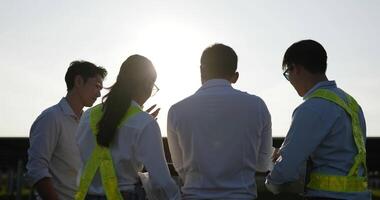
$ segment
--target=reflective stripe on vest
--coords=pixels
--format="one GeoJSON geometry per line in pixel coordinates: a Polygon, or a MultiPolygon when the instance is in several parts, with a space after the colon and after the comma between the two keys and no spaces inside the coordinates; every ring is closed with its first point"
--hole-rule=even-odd
{"type": "Polygon", "coordinates": [[[342,100],[339,96],[332,92],[328,90],[324,89],[319,89],[307,97],[307,99],[312,98],[320,98],[325,99],[334,103],[338,105],[343,108],[350,117],[352,126],[354,140],[358,153],[355,157],[353,166],[351,168],[347,176],[338,176],[319,173],[310,173],[310,181],[306,187],[313,189],[335,192],[362,192],[367,191],[367,176],[366,157],[366,153],[364,141],[360,125],[359,114],[359,106],[355,100],[350,95],[346,94],[348,103],[342,100]],[[364,177],[359,176],[359,167],[362,165],[364,168],[364,177]]]}
{"type": "MultiPolygon", "coordinates": [[[[123,199],[120,192],[118,187],[118,183],[114,167],[110,150],[108,148],[101,146],[96,143],[96,145],[89,159],[86,163],[80,180],[80,184],[77,192],[75,196],[75,200],[84,200],[87,194],[89,188],[97,170],[99,169],[101,177],[102,183],[107,199],[117,200],[121,200],[123,199]]],[[[101,118],[103,113],[101,103],[90,110],[90,126],[92,131],[95,137],[97,135],[98,131],[97,125],[101,118]]],[[[118,126],[118,128],[122,125],[132,116],[137,113],[141,112],[140,108],[131,105],[126,114],[122,119],[118,126]]]]}

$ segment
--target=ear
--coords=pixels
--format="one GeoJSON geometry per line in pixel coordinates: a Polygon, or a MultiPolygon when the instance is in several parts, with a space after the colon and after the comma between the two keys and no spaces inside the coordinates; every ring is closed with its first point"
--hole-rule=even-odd
{"type": "Polygon", "coordinates": [[[148,81],[146,81],[142,83],[137,85],[136,88],[135,92],[136,90],[136,93],[146,94],[144,93],[148,92],[152,90],[152,84],[148,81]]]}
{"type": "Polygon", "coordinates": [[[207,81],[208,77],[207,78],[207,73],[205,69],[205,66],[201,65],[200,64],[200,68],[201,80],[202,84],[207,81]]]}
{"type": "Polygon", "coordinates": [[[235,72],[231,78],[230,81],[232,83],[236,83],[239,77],[239,73],[237,72],[235,72]]]}
{"type": "Polygon", "coordinates": [[[76,75],[74,79],[74,87],[82,86],[84,84],[84,80],[83,79],[80,75],[76,75]]]}
{"type": "Polygon", "coordinates": [[[295,65],[294,63],[292,71],[293,69],[294,73],[298,75],[302,73],[304,69],[305,68],[301,65],[295,65]]]}

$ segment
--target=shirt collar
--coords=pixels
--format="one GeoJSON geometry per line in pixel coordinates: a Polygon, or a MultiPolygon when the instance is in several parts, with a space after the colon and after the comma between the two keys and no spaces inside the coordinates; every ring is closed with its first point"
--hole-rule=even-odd
{"type": "Polygon", "coordinates": [[[206,81],[201,87],[198,91],[203,90],[214,87],[232,87],[230,82],[228,80],[224,79],[213,79],[206,81]]]}
{"type": "Polygon", "coordinates": [[[135,101],[133,100],[132,99],[130,107],[131,106],[135,106],[141,109],[143,108],[135,101]]]}
{"type": "Polygon", "coordinates": [[[68,102],[66,98],[64,97],[63,97],[58,104],[62,110],[65,115],[73,116],[73,117],[77,118],[76,114],[74,112],[68,102]]]}
{"type": "Polygon", "coordinates": [[[304,101],[305,100],[307,96],[308,96],[318,89],[323,88],[327,89],[328,88],[336,88],[337,86],[335,81],[333,80],[331,81],[323,81],[318,83],[311,88],[303,97],[304,101]]]}

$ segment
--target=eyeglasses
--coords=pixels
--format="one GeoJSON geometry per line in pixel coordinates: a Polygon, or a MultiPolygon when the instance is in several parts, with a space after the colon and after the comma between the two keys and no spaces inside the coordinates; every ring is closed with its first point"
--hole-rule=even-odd
{"type": "Polygon", "coordinates": [[[288,67],[283,73],[283,75],[289,82],[289,71],[292,69],[288,67]]]}
{"type": "Polygon", "coordinates": [[[154,83],[152,90],[151,96],[152,96],[156,95],[159,90],[158,86],[155,84],[154,83]]]}

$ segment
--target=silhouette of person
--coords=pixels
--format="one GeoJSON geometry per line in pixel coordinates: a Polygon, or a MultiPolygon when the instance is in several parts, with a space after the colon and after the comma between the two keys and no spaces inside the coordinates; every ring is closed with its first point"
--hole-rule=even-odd
{"type": "Polygon", "coordinates": [[[92,63],[84,61],[73,61],[70,65],[65,76],[67,91],[66,97],[62,98],[59,103],[43,111],[34,122],[31,128],[29,137],[30,145],[28,152],[27,176],[31,183],[37,191],[40,198],[47,200],[73,200],[76,189],[76,183],[77,174],[81,164],[78,149],[76,145],[75,136],[76,131],[82,112],[84,106],[90,107],[100,95],[100,91],[102,88],[102,83],[107,73],[105,69],[97,66],[92,63]]]}
{"type": "Polygon", "coordinates": [[[169,172],[164,155],[160,129],[155,119],[150,114],[143,112],[141,108],[151,95],[157,75],[153,65],[150,60],[145,57],[138,55],[131,55],[122,65],[116,81],[110,89],[109,93],[103,98],[103,102],[85,112],[80,123],[77,134],[77,140],[82,160],[85,164],[81,169],[81,177],[79,189],[75,199],[126,199],[130,200],[145,199],[143,193],[139,192],[141,189],[138,172],[142,170],[144,165],[149,174],[151,190],[154,194],[156,199],[168,200],[169,199],[180,199],[180,194],[179,189],[172,179],[169,172]]]}
{"type": "Polygon", "coordinates": [[[260,171],[264,172],[268,170],[272,151],[271,116],[263,100],[257,96],[235,89],[230,85],[237,81],[239,75],[236,70],[238,58],[234,50],[230,47],[223,44],[214,44],[203,51],[200,68],[202,85],[194,94],[175,104],[169,109],[167,125],[167,134],[170,151],[174,166],[179,175],[183,185],[182,189],[183,199],[255,199],[257,196],[255,178],[255,172],[260,171]]]}
{"type": "Polygon", "coordinates": [[[286,50],[282,64],[285,78],[291,83],[297,92],[305,101],[297,107],[293,113],[291,126],[280,149],[274,157],[275,163],[273,170],[267,177],[266,185],[269,190],[275,193],[281,192],[290,183],[297,181],[304,172],[302,166],[308,159],[305,194],[308,199],[358,199],[363,200],[371,198],[366,185],[366,165],[365,146],[366,128],[364,116],[360,107],[353,98],[337,86],[335,81],[329,81],[325,74],[327,67],[327,53],[321,44],[312,40],[303,40],[293,44],[286,50]]]}

